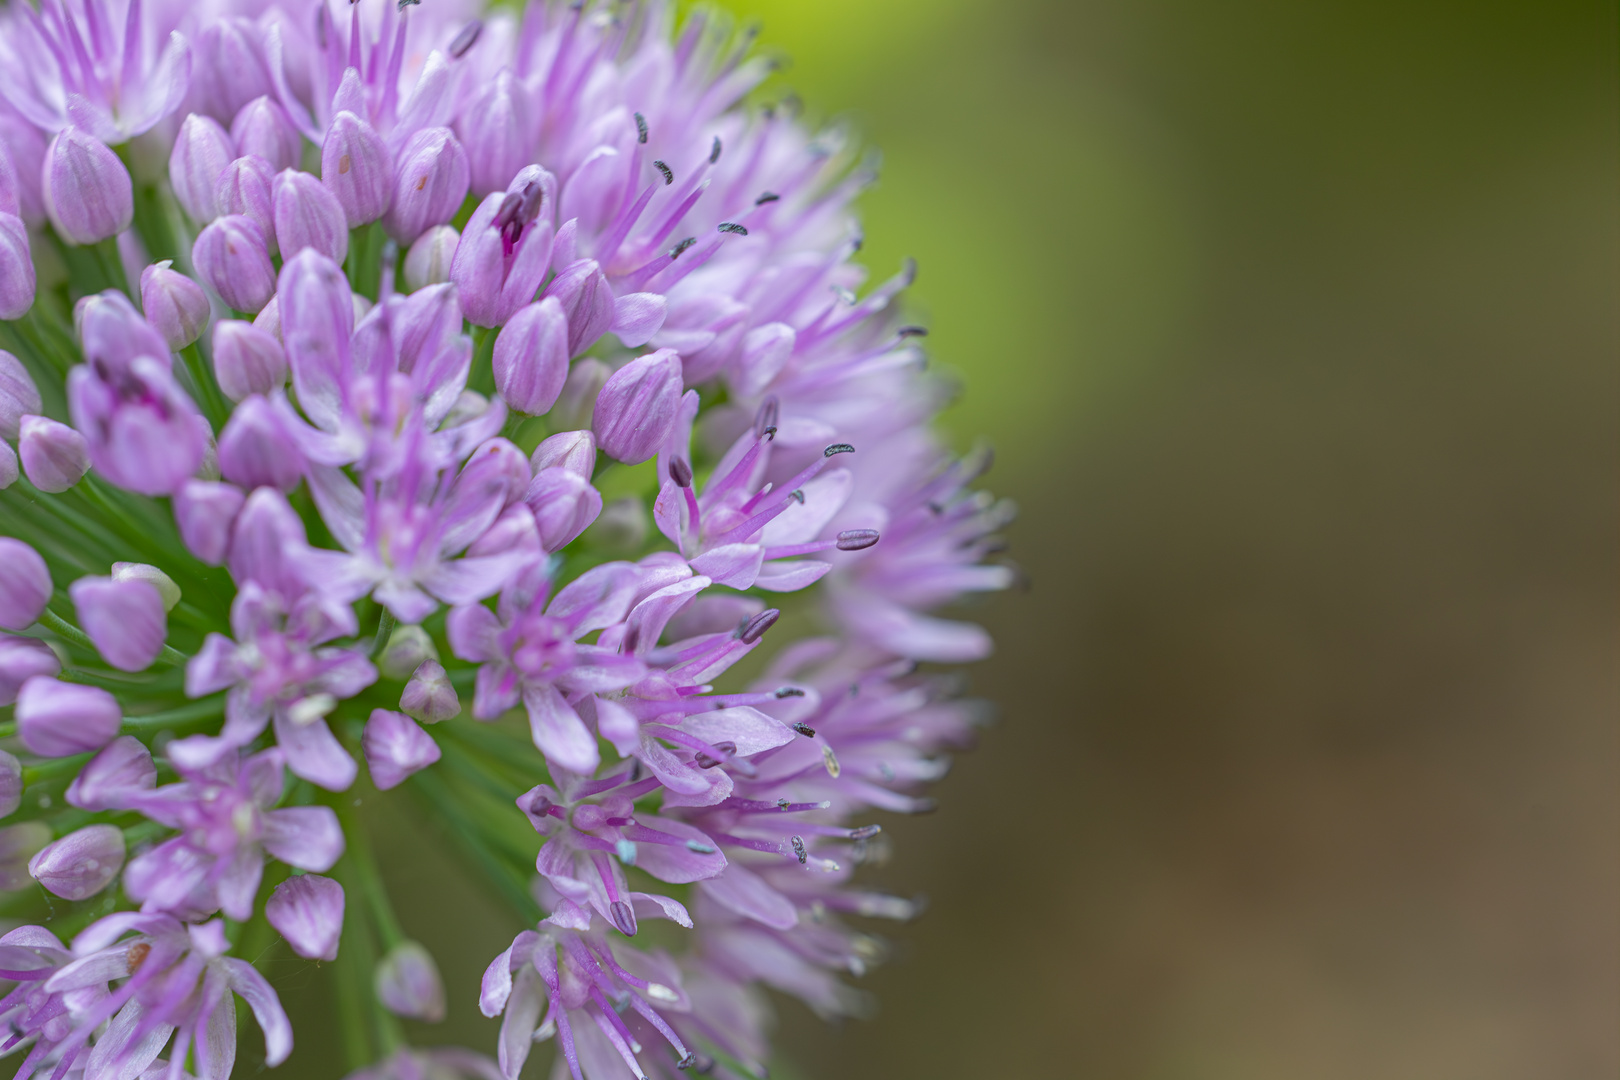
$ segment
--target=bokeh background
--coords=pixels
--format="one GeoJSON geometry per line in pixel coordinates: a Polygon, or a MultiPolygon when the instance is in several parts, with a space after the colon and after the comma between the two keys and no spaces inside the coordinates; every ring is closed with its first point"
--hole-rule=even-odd
{"type": "MultiPolygon", "coordinates": [[[[1032,584],[972,612],[996,632],[1000,653],[971,672],[972,691],[1000,703],[1000,721],[943,785],[937,816],[886,822],[896,853],[878,878],[933,902],[924,919],[895,931],[895,960],[863,981],[883,1003],[877,1019],[828,1028],[785,1001],[776,1076],[793,1080],[1073,1076],[1138,1080],[1611,1078],[1620,1073],[1620,687],[1616,675],[1620,466],[1620,96],[1613,3],[1287,0],[730,0],[788,62],[765,95],[799,91],[813,116],[849,122],[885,156],[881,184],[863,200],[869,266],[886,277],[906,254],[921,261],[913,299],[935,360],[966,386],[945,423],[962,447],[984,434],[1000,454],[988,483],[1023,506],[1012,548],[1032,584]]],[[[407,930],[433,945],[451,986],[451,1021],[413,1035],[492,1046],[493,1026],[470,1005],[479,972],[515,927],[419,834],[431,821],[378,823],[407,930]]],[[[300,1022],[331,1007],[307,966],[292,960],[277,982],[300,1022]]],[[[338,1076],[330,1047],[310,1040],[282,1072],[338,1076]]]]}

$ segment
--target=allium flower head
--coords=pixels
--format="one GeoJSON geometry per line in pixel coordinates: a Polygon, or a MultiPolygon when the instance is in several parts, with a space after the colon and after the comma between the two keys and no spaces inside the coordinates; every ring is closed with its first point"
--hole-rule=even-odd
{"type": "Polygon", "coordinates": [[[988,654],[985,631],[939,609],[1014,578],[993,556],[1011,509],[972,489],[988,458],[955,459],[928,426],[947,398],[899,310],[913,267],[867,289],[851,202],[866,181],[835,133],[808,131],[790,110],[743,105],[769,68],[726,23],[660,0],[398,3],[187,5],[147,0],[47,0],[0,14],[0,319],[27,319],[0,353],[0,704],[0,916],[45,919],[40,886],[71,907],[72,944],[33,924],[0,937],[2,1052],[24,1052],[19,1075],[63,1080],[238,1076],[235,994],[259,1022],[270,1067],[291,1054],[293,1033],[260,960],[333,965],[356,1079],[515,1078],[538,1042],[555,1041],[554,1077],[764,1076],[769,986],[830,1017],[862,1011],[858,979],[885,951],[855,920],[912,918],[919,906],[861,885],[860,868],[884,842],[873,813],[920,813],[979,712],[918,663],[959,663],[988,654]],[[471,1003],[446,999],[430,931],[394,914],[372,833],[400,819],[443,823],[477,880],[531,925],[487,969],[477,1005],[502,1023],[492,1054],[404,1045],[394,1016],[430,1022],[471,1003]]]}

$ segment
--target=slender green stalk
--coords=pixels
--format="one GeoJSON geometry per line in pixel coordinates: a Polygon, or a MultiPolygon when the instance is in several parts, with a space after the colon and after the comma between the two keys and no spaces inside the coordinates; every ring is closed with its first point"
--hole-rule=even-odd
{"type": "Polygon", "coordinates": [[[221,430],[230,413],[230,406],[226,401],[210,366],[201,354],[198,344],[194,342],[180,351],[184,365],[199,393],[198,407],[204,412],[216,432],[221,430]]]}
{"type": "Polygon", "coordinates": [[[151,732],[221,715],[224,711],[226,698],[222,695],[217,695],[163,711],[135,716],[124,716],[123,729],[128,732],[151,732]]]}
{"type": "Polygon", "coordinates": [[[94,245],[94,252],[102,271],[111,287],[123,292],[139,303],[139,298],[132,290],[123,266],[122,259],[118,251],[116,237],[110,237],[94,245]]]}
{"type": "Polygon", "coordinates": [[[95,654],[99,654],[93,642],[82,630],[62,618],[47,608],[40,616],[39,623],[69,642],[95,654]]]}

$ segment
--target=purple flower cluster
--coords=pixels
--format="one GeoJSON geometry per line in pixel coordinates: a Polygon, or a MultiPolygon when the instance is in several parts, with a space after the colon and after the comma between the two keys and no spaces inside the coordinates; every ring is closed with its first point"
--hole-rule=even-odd
{"type": "Polygon", "coordinates": [[[672,4],[535,0],[516,12],[459,2],[45,0],[0,12],[0,320],[0,542],[0,739],[0,883],[21,913],[40,887],[73,905],[82,928],[69,944],[36,925],[0,937],[6,1050],[27,1049],[18,1077],[228,1077],[235,1057],[236,994],[258,1019],[271,1066],[291,1053],[292,1033],[275,993],[226,935],[285,945],[309,961],[377,964],[342,983],[368,1017],[363,1077],[517,1076],[535,1042],[556,1038],[559,1072],[574,1078],[765,1075],[768,986],[830,1017],[859,1011],[864,999],[847,982],[882,956],[882,942],[854,920],[910,918],[916,903],[861,888],[853,872],[883,851],[873,812],[923,813],[949,750],[967,743],[978,710],[920,664],[969,662],[989,653],[985,632],[935,609],[1012,579],[992,557],[1009,510],[971,488],[987,458],[954,459],[928,426],[945,398],[896,302],[913,269],[865,292],[852,201],[866,181],[834,132],[809,132],[790,110],[741,104],[769,70],[727,26],[698,13],[675,32],[672,4]],[[478,1007],[503,1021],[496,1056],[406,1047],[392,1016],[438,1021],[448,1007],[432,954],[402,935],[354,808],[356,783],[423,801],[533,924],[487,967],[478,1007]],[[645,919],[676,923],[689,945],[676,953],[635,947],[645,919]],[[505,814],[534,826],[535,873],[513,863],[505,814]]]}

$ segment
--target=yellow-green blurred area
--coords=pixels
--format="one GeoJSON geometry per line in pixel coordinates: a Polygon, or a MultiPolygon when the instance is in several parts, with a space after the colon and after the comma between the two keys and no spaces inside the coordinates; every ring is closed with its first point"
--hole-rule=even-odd
{"type": "MultiPolygon", "coordinates": [[[[1470,1080],[1613,1077],[1620,1073],[1620,747],[1616,669],[1620,350],[1620,98],[1613,3],[1473,4],[1375,0],[733,0],[732,9],[763,22],[762,45],[792,59],[762,93],[799,92],[811,117],[846,120],[884,156],[880,182],[861,202],[874,278],[913,254],[922,268],[911,298],[934,361],[966,386],[944,423],[960,447],[985,434],[999,450],[988,484],[1024,508],[1009,536],[1032,587],[967,611],[997,633],[999,654],[970,671],[970,691],[1000,703],[1000,721],[941,785],[936,816],[884,822],[894,857],[868,879],[931,900],[924,918],[891,929],[892,959],[860,982],[881,1001],[877,1017],[829,1028],[786,999],[774,1077],[800,1080],[1086,1077],[1137,1080],[1470,1080]]],[[[510,940],[516,921],[420,833],[410,817],[380,853],[408,931],[434,947],[450,986],[450,1021],[411,1037],[493,1048],[495,1027],[473,1005],[482,966],[510,940]]],[[[291,959],[279,982],[302,1032],[330,1018],[318,975],[291,959]]],[[[335,1049],[310,1036],[283,1072],[337,1077],[335,1049]]]]}

